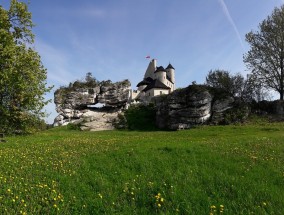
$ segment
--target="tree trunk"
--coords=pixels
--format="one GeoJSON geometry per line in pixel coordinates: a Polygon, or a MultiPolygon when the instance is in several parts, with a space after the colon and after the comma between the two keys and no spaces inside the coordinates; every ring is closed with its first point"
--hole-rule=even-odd
{"type": "Polygon", "coordinates": [[[280,100],[283,101],[284,89],[283,76],[282,76],[280,80],[280,92],[279,90],[280,96],[280,100]]]}

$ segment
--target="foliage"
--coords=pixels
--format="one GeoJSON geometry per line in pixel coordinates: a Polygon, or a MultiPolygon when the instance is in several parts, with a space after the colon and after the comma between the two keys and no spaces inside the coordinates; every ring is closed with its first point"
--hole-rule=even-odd
{"type": "Polygon", "coordinates": [[[248,69],[251,69],[253,74],[258,82],[258,83],[263,84],[264,87],[272,89],[277,91],[280,95],[280,100],[283,100],[284,94],[284,5],[279,8],[275,8],[271,15],[264,20],[260,23],[258,31],[252,31],[246,34],[246,40],[249,44],[251,49],[244,56],[244,61],[246,64],[248,69]]]}
{"type": "Polygon", "coordinates": [[[70,123],[67,125],[67,129],[72,130],[81,130],[80,126],[82,125],[79,123],[70,123]]]}
{"type": "Polygon", "coordinates": [[[249,112],[249,108],[246,104],[241,101],[237,101],[234,103],[234,107],[226,111],[225,110],[224,116],[224,120],[219,124],[230,125],[228,124],[244,123],[245,121],[248,117],[249,112]]]}
{"type": "Polygon", "coordinates": [[[114,119],[112,123],[114,127],[114,128],[119,129],[126,129],[128,127],[127,122],[127,120],[124,114],[122,113],[118,114],[118,116],[115,120],[114,119]]]}
{"type": "Polygon", "coordinates": [[[223,70],[210,70],[206,78],[206,82],[205,85],[210,87],[210,91],[217,97],[227,96],[231,96],[240,98],[244,101],[250,103],[253,101],[260,101],[269,98],[269,92],[264,88],[262,83],[259,82],[255,75],[251,74],[247,76],[247,78],[243,77],[241,73],[231,74],[227,71],[223,70]]]}
{"type": "Polygon", "coordinates": [[[247,78],[244,83],[244,89],[242,93],[242,97],[244,101],[251,102],[256,101],[258,102],[264,100],[269,99],[270,95],[269,91],[263,87],[263,83],[259,81],[255,75],[253,74],[249,74],[247,77],[247,78]]]}
{"type": "MultiPolygon", "coordinates": [[[[208,87],[206,85],[202,85],[194,84],[193,85],[189,85],[185,90],[189,91],[187,92],[201,93],[208,90],[208,87]]],[[[177,89],[180,90],[181,90],[181,91],[185,89],[180,88],[182,89],[177,89]]]]}
{"type": "Polygon", "coordinates": [[[156,112],[155,108],[153,104],[146,105],[142,104],[134,105],[133,103],[125,112],[125,116],[127,123],[127,125],[128,129],[133,130],[155,130],[157,129],[155,125],[156,117],[156,112]]]}
{"type": "Polygon", "coordinates": [[[214,88],[221,89],[227,92],[232,96],[237,96],[241,97],[242,93],[244,89],[244,77],[239,73],[232,75],[227,71],[223,70],[210,70],[206,78],[206,85],[214,88]]]}
{"type": "Polygon", "coordinates": [[[153,132],[119,131],[88,132],[70,131],[64,127],[52,129],[32,136],[22,137],[7,137],[7,142],[0,145],[0,188],[1,214],[211,214],[248,214],[284,214],[284,196],[283,192],[284,154],[283,145],[284,123],[262,123],[237,126],[207,126],[196,129],[173,132],[157,131],[153,132]]]}
{"type": "Polygon", "coordinates": [[[41,62],[40,57],[36,51],[32,47],[34,40],[34,36],[32,33],[33,24],[31,18],[31,13],[28,12],[27,5],[16,0],[11,0],[10,8],[6,10],[0,5],[0,126],[3,132],[13,132],[17,131],[21,132],[28,132],[30,130],[28,125],[31,125],[38,120],[38,118],[43,116],[46,114],[41,110],[47,103],[44,99],[44,94],[50,91],[51,87],[46,87],[46,83],[47,73],[41,62]]]}
{"type": "Polygon", "coordinates": [[[85,79],[85,83],[87,87],[95,87],[99,85],[99,82],[96,80],[97,79],[92,76],[92,73],[89,72],[88,74],[87,72],[85,79]]]}

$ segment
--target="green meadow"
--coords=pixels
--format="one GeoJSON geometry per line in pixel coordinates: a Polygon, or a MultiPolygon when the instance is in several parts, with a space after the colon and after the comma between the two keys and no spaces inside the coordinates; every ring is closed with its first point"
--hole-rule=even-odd
{"type": "Polygon", "coordinates": [[[260,122],[253,124],[226,126],[203,126],[188,130],[171,132],[167,131],[118,131],[84,132],[69,130],[65,127],[51,129],[31,136],[11,137],[6,138],[7,142],[0,144],[0,214],[179,214],[284,214],[284,123],[273,123],[269,124],[260,122]]]}

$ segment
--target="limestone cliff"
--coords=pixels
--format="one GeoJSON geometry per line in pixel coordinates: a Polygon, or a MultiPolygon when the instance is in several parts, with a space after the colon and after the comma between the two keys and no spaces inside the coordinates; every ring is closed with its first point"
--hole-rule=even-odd
{"type": "Polygon", "coordinates": [[[111,122],[123,108],[127,106],[130,99],[131,83],[127,80],[119,82],[113,83],[109,81],[98,82],[90,84],[85,82],[75,82],[68,87],[62,87],[54,92],[54,100],[58,114],[54,121],[54,126],[65,125],[71,122],[76,123],[80,122],[82,124],[81,128],[84,130],[106,130],[113,129],[111,122]],[[96,107],[97,103],[101,105],[101,107],[96,107]]]}
{"type": "Polygon", "coordinates": [[[201,124],[227,124],[238,121],[243,121],[248,115],[248,109],[245,104],[227,95],[223,95],[221,96],[211,91],[207,87],[199,85],[192,85],[186,88],[179,89],[168,95],[157,98],[153,100],[157,105],[156,123],[159,128],[173,130],[190,128],[190,127],[201,124]]]}

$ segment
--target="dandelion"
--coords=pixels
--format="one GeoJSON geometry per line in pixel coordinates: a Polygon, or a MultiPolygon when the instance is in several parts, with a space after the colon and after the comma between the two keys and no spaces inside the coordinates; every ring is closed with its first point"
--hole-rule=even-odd
{"type": "Polygon", "coordinates": [[[161,207],[161,204],[158,203],[157,206],[160,207],[161,207]]]}

